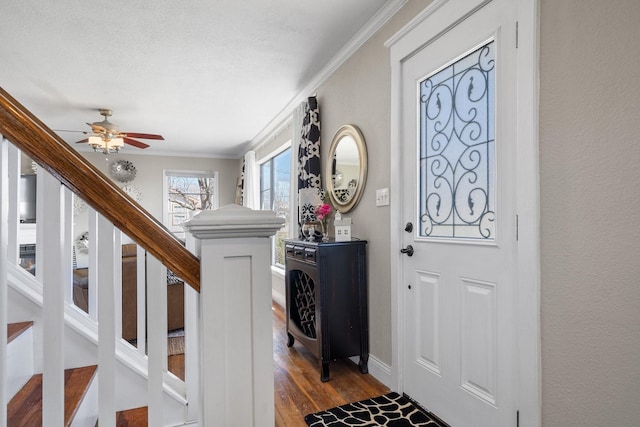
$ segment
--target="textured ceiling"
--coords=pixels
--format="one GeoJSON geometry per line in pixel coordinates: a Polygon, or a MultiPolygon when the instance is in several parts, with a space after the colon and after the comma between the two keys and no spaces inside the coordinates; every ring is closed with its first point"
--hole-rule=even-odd
{"type": "MultiPolygon", "coordinates": [[[[337,53],[385,4],[386,0],[261,0],[159,1],[3,0],[0,4],[0,85],[54,130],[89,130],[85,123],[103,120],[96,109],[109,108],[113,110],[111,121],[125,131],[163,134],[165,141],[152,141],[145,153],[153,154],[174,153],[237,156],[337,53]]],[[[84,138],[80,133],[58,132],[69,143],[84,138]]],[[[125,147],[132,152],[137,148],[125,147]]]]}

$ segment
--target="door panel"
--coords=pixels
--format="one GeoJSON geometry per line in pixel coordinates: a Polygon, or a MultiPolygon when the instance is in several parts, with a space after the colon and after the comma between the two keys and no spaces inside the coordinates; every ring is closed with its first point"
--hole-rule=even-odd
{"type": "Polygon", "coordinates": [[[440,309],[440,283],[438,275],[418,271],[416,275],[416,287],[415,292],[417,295],[414,309],[416,317],[416,340],[415,347],[417,351],[416,353],[415,362],[422,365],[424,369],[430,370],[436,374],[440,374],[440,331],[439,327],[440,309]]]}
{"type": "Polygon", "coordinates": [[[497,373],[496,328],[497,317],[496,308],[496,285],[469,279],[462,279],[461,288],[461,317],[462,330],[461,335],[461,384],[462,388],[493,405],[496,403],[497,373]]]}
{"type": "MultiPolygon", "coordinates": [[[[509,0],[491,0],[471,14],[462,14],[454,25],[432,39],[402,65],[402,160],[403,166],[402,221],[417,224],[413,233],[403,233],[402,246],[413,245],[413,257],[403,256],[402,275],[406,283],[403,288],[402,383],[403,391],[453,426],[515,426],[517,395],[516,354],[517,258],[515,236],[515,173],[513,168],[515,151],[515,44],[512,36],[515,32],[514,10],[509,0]]],[[[428,19],[445,19],[436,12],[428,19]]]]}

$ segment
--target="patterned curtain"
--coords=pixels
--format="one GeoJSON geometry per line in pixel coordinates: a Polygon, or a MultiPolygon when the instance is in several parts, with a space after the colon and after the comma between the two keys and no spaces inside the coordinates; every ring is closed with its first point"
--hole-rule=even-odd
{"type": "Polygon", "coordinates": [[[243,206],[256,210],[260,209],[260,171],[256,161],[255,151],[248,151],[244,157],[244,170],[243,185],[244,189],[243,194],[243,206]]]}
{"type": "Polygon", "coordinates": [[[303,109],[300,142],[298,152],[298,188],[299,226],[306,222],[312,222],[317,221],[314,212],[316,206],[322,203],[323,195],[321,176],[320,155],[320,129],[319,110],[317,100],[315,96],[309,98],[303,105],[303,109]]]}
{"type": "Polygon", "coordinates": [[[320,125],[318,104],[316,97],[309,97],[305,105],[300,144],[298,152],[298,189],[313,187],[314,188],[321,188],[320,153],[320,125]]]}
{"type": "Polygon", "coordinates": [[[245,160],[243,156],[242,162],[242,166],[240,178],[240,185],[239,183],[240,189],[240,196],[239,200],[236,201],[238,205],[243,206],[244,206],[244,198],[245,186],[244,182],[245,168],[245,160]]]}

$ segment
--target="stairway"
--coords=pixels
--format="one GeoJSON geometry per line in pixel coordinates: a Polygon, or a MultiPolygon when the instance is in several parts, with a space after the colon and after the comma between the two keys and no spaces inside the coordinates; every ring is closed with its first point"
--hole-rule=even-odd
{"type": "MultiPolygon", "coordinates": [[[[91,402],[86,402],[85,396],[89,394],[98,367],[94,365],[65,370],[65,393],[64,426],[81,426],[95,424],[97,413],[91,414],[91,402]]],[[[33,426],[42,425],[42,407],[43,403],[42,394],[42,374],[38,373],[31,376],[10,400],[7,409],[8,416],[7,425],[11,427],[33,426]]],[[[8,351],[26,334],[30,333],[32,322],[22,322],[8,325],[8,351]]],[[[8,372],[23,369],[18,365],[22,365],[23,358],[13,358],[17,366],[8,366],[8,372]]],[[[12,358],[8,358],[8,363],[12,362],[12,358]]],[[[92,394],[97,398],[97,393],[92,394]]],[[[94,409],[97,409],[97,401],[94,409]]],[[[97,390],[96,384],[93,389],[97,390]]],[[[30,359],[31,355],[25,358],[30,359]]]]}

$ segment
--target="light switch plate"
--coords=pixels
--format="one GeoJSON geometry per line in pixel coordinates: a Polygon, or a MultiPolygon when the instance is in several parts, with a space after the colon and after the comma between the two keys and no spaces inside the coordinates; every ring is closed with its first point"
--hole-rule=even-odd
{"type": "Polygon", "coordinates": [[[384,188],[382,189],[377,189],[376,192],[376,205],[377,207],[384,206],[388,206],[390,202],[389,201],[389,190],[388,188],[384,188]]]}

